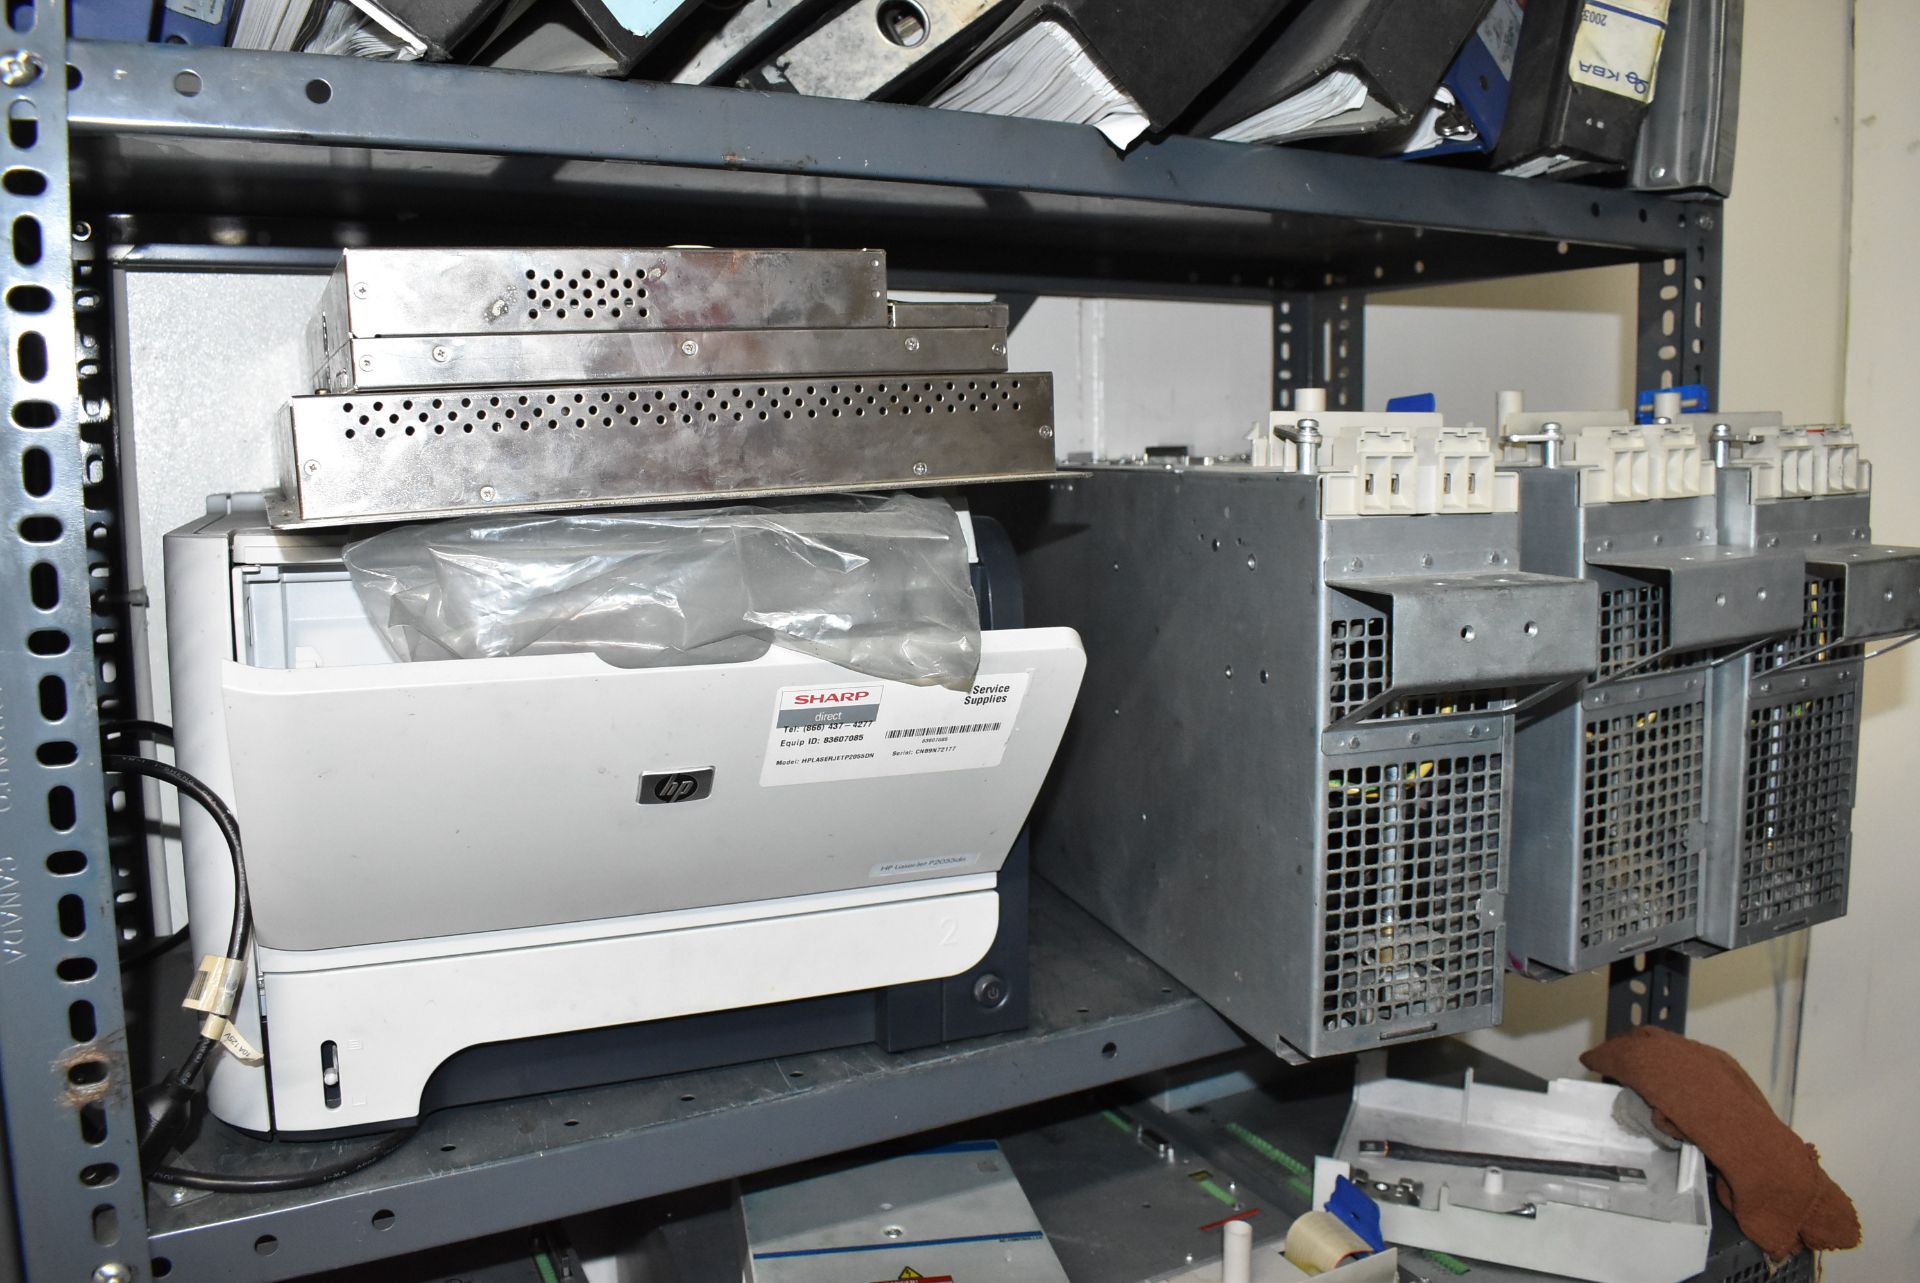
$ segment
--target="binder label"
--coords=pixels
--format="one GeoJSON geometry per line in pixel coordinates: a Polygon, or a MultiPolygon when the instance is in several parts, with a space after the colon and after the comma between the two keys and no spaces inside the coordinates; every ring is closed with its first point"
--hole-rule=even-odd
{"type": "Polygon", "coordinates": [[[1585,0],[1571,53],[1568,72],[1572,81],[1644,103],[1652,100],[1658,59],[1667,24],[1668,0],[1585,0]]]}
{"type": "Polygon", "coordinates": [[[166,0],[165,9],[217,27],[225,21],[228,0],[166,0]]]}

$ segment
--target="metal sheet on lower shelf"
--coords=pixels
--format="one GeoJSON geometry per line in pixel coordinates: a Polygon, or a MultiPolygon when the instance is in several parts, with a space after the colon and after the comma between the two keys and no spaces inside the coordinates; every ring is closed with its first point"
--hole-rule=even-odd
{"type": "MultiPolygon", "coordinates": [[[[1243,1046],[1239,1036],[1204,1004],[1049,887],[1034,888],[1031,1024],[1027,1030],[891,1056],[870,1045],[662,1079],[446,1111],[428,1117],[414,1140],[372,1168],[312,1191],[258,1195],[184,1195],[155,1186],[150,1192],[151,1255],[169,1260],[173,1278],[283,1279],[367,1261],[705,1184],[923,1131],[1203,1058],[1243,1046]]],[[[211,1171],[283,1171],[328,1163],[369,1143],[361,1140],[294,1146],[257,1142],[209,1122],[176,1165],[211,1171]]]]}
{"type": "Polygon", "coordinates": [[[1052,375],[947,373],[754,381],[475,388],[424,392],[292,398],[277,444],[281,492],[268,510],[274,526],[293,527],[516,511],[602,507],[843,490],[952,485],[1054,476],[1052,375]]]}
{"type": "Polygon", "coordinates": [[[651,379],[818,378],[823,374],[1001,372],[1007,370],[1005,328],[946,326],[887,328],[682,330],[569,334],[451,334],[348,339],[328,354],[324,366],[312,371],[312,388],[339,394],[384,390],[651,379]]]}

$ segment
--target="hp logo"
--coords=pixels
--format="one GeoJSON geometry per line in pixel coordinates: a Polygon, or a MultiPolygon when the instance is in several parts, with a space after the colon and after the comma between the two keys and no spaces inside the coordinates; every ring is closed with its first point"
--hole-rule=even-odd
{"type": "Polygon", "coordinates": [[[702,800],[712,792],[714,768],[642,774],[637,799],[640,804],[666,804],[702,800]]]}

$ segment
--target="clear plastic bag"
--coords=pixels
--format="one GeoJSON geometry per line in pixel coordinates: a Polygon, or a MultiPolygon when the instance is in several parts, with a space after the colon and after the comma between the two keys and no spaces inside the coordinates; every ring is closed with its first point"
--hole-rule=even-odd
{"type": "Polygon", "coordinates": [[[980,659],[978,613],[960,519],[945,501],[902,494],[801,500],[776,507],[742,506],[695,510],[465,519],[396,528],[347,546],[343,556],[361,600],[396,656],[407,661],[589,651],[622,668],[730,662],[758,657],[771,643],[813,655],[867,675],[922,685],[969,689],[980,659]]]}

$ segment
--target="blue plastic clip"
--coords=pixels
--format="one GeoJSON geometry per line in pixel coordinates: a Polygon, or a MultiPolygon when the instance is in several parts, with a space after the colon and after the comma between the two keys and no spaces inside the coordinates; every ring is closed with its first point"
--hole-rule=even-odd
{"type": "Polygon", "coordinates": [[[1373,1199],[1348,1178],[1342,1176],[1336,1178],[1334,1190],[1324,1208],[1337,1217],[1365,1241],[1376,1252],[1385,1250],[1385,1242],[1380,1229],[1380,1209],[1373,1199]]]}
{"type": "MultiPolygon", "coordinates": [[[[1711,412],[1712,406],[1710,394],[1706,385],[1688,384],[1665,390],[1680,394],[1682,411],[1689,414],[1711,412]]],[[[1654,419],[1655,390],[1641,390],[1637,396],[1635,420],[1637,424],[1651,424],[1654,419]]]]}

